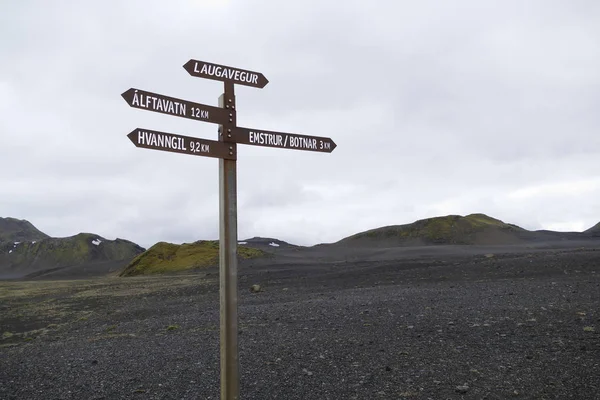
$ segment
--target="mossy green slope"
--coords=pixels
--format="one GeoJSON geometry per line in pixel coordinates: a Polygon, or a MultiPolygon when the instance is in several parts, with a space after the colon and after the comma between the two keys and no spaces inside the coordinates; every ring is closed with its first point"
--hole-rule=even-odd
{"type": "Polygon", "coordinates": [[[515,225],[509,224],[481,213],[464,216],[452,215],[422,219],[409,224],[383,227],[362,232],[348,237],[338,242],[347,244],[361,240],[365,241],[392,240],[399,242],[408,241],[419,241],[425,244],[476,244],[479,235],[485,233],[491,233],[506,234],[528,232],[515,225]]]}
{"type": "MultiPolygon", "coordinates": [[[[180,245],[164,242],[157,243],[146,251],[134,258],[131,262],[119,275],[123,277],[176,272],[206,267],[218,264],[219,250],[219,245],[218,241],[199,241],[192,243],[185,243],[180,245]]],[[[249,259],[267,256],[269,254],[258,249],[238,245],[238,258],[243,259],[249,259]]]]}
{"type": "Polygon", "coordinates": [[[132,242],[123,239],[107,240],[100,236],[89,233],[81,233],[75,236],[60,238],[46,238],[41,240],[18,242],[4,242],[0,248],[0,264],[7,269],[24,269],[33,270],[49,268],[70,266],[92,262],[103,261],[129,260],[143,252],[143,248],[132,242]]]}

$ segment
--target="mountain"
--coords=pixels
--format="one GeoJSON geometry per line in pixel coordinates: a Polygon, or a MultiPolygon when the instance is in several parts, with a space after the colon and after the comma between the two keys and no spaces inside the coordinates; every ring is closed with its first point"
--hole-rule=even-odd
{"type": "MultiPolygon", "coordinates": [[[[39,230],[28,221],[11,218],[0,218],[0,278],[28,278],[41,277],[53,279],[100,276],[115,273],[122,277],[129,276],[174,272],[219,265],[218,240],[198,241],[179,245],[160,241],[147,250],[132,242],[123,239],[109,240],[91,233],[80,233],[74,236],[59,238],[51,237],[39,230]]],[[[557,232],[545,230],[531,231],[481,213],[465,215],[448,215],[423,219],[407,224],[386,226],[361,232],[332,243],[325,243],[310,247],[294,245],[271,237],[255,237],[238,241],[238,260],[251,260],[252,266],[272,264],[274,256],[281,262],[307,261],[311,257],[321,260],[338,257],[348,250],[360,249],[357,254],[372,249],[438,245],[516,245],[535,242],[545,245],[551,242],[596,240],[600,235],[600,223],[583,232],[557,232]]]]}
{"type": "Polygon", "coordinates": [[[481,213],[476,213],[464,216],[456,215],[449,215],[418,220],[412,223],[401,225],[387,226],[366,231],[347,237],[334,244],[342,245],[386,247],[401,246],[446,245],[508,245],[524,243],[534,241],[574,239],[580,237],[581,233],[566,233],[543,230],[537,231],[530,231],[513,224],[507,223],[481,213]]]}
{"type": "Polygon", "coordinates": [[[33,241],[48,238],[49,236],[39,230],[28,221],[9,217],[6,218],[0,217],[0,242],[10,242],[33,241]]]}
{"type": "Polygon", "coordinates": [[[585,230],[584,232],[587,233],[593,233],[600,232],[600,222],[598,222],[598,223],[590,228],[585,230]]]}
{"type": "Polygon", "coordinates": [[[146,250],[132,242],[123,239],[109,240],[91,233],[80,233],[74,236],[59,238],[51,237],[35,228],[31,223],[25,220],[17,220],[13,218],[0,218],[0,278],[13,278],[67,275],[71,277],[84,277],[94,275],[103,275],[120,269],[136,256],[146,250]]]}
{"type": "MultiPolygon", "coordinates": [[[[154,245],[144,252],[133,259],[122,271],[119,276],[124,277],[184,271],[216,265],[219,263],[219,241],[198,241],[193,243],[185,243],[180,245],[164,242],[160,242],[154,245]]],[[[268,256],[268,253],[259,249],[238,245],[238,259],[249,259],[268,256]]]]}
{"type": "Polygon", "coordinates": [[[274,252],[297,249],[301,248],[301,246],[294,245],[284,241],[277,239],[273,238],[259,237],[254,237],[252,238],[238,241],[238,245],[242,245],[247,247],[261,250],[267,252],[274,252]]]}
{"type": "Polygon", "coordinates": [[[598,223],[592,227],[584,231],[584,233],[589,234],[590,234],[593,236],[600,236],[600,222],[598,223]]]}

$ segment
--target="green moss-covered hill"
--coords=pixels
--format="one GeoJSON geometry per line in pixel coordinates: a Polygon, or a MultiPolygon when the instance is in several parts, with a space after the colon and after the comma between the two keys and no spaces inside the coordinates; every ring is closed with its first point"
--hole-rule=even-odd
{"type": "Polygon", "coordinates": [[[382,245],[418,245],[441,244],[458,244],[462,245],[475,244],[506,244],[519,242],[529,231],[512,224],[479,213],[465,216],[451,215],[424,219],[408,224],[383,227],[362,232],[343,239],[337,244],[372,244],[376,242],[382,245]]]}
{"type": "Polygon", "coordinates": [[[0,278],[6,277],[15,278],[33,276],[39,276],[58,271],[68,272],[66,276],[85,276],[89,274],[100,274],[124,266],[145,249],[134,243],[123,239],[109,240],[91,233],[81,233],[73,236],[59,238],[51,237],[35,228],[29,221],[10,218],[0,218],[0,278]]]}
{"type": "MultiPolygon", "coordinates": [[[[219,254],[219,245],[218,241],[199,241],[192,243],[185,243],[180,245],[164,242],[160,242],[149,248],[148,250],[134,258],[124,269],[119,275],[123,277],[176,272],[201,268],[216,265],[218,264],[219,254]]],[[[249,259],[268,256],[266,255],[270,254],[262,250],[241,245],[238,245],[238,259],[249,259]]]]}
{"type": "Polygon", "coordinates": [[[48,238],[48,235],[40,231],[28,221],[9,217],[0,217],[0,242],[33,241],[48,238]]]}
{"type": "Polygon", "coordinates": [[[107,240],[100,236],[88,233],[81,233],[74,236],[62,238],[48,238],[37,241],[13,242],[3,243],[0,252],[2,256],[0,263],[4,268],[16,272],[20,270],[29,272],[37,270],[65,267],[96,262],[124,260],[128,261],[144,251],[143,248],[132,242],[123,239],[107,240]]]}

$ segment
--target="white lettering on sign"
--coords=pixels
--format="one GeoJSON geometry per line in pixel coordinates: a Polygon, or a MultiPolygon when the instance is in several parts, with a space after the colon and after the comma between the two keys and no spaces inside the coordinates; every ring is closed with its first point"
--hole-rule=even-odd
{"type": "Polygon", "coordinates": [[[248,140],[249,144],[253,144],[277,147],[292,148],[310,150],[316,150],[331,149],[331,144],[318,138],[299,136],[283,133],[273,133],[248,130],[248,140]]]}
{"type": "Polygon", "coordinates": [[[136,90],[133,97],[132,105],[142,108],[147,108],[152,110],[157,111],[168,113],[176,115],[186,116],[186,104],[171,100],[147,95],[140,93],[136,90]]]}
{"type": "Polygon", "coordinates": [[[191,107],[191,116],[195,118],[204,119],[208,119],[209,117],[209,113],[207,110],[203,110],[199,108],[195,107],[191,107]]]}
{"type": "Polygon", "coordinates": [[[138,130],[138,144],[150,146],[167,148],[177,150],[182,150],[187,151],[184,138],[168,135],[159,134],[142,130],[138,130]]]}
{"type": "Polygon", "coordinates": [[[249,73],[232,68],[223,67],[209,64],[203,63],[201,68],[199,70],[198,62],[196,62],[194,68],[194,72],[207,75],[225,78],[232,80],[234,80],[256,84],[258,84],[258,74],[253,73],[249,73]]]}
{"type": "Polygon", "coordinates": [[[331,144],[328,142],[324,142],[321,140],[319,140],[319,149],[325,149],[330,150],[331,148],[331,144]]]}
{"type": "Polygon", "coordinates": [[[210,152],[210,148],[209,144],[204,144],[197,141],[191,141],[190,144],[190,151],[193,153],[208,153],[210,152]]]}
{"type": "Polygon", "coordinates": [[[313,138],[300,137],[296,136],[291,136],[290,134],[290,148],[311,149],[316,150],[317,148],[317,140],[313,138]]]}
{"type": "Polygon", "coordinates": [[[314,150],[330,149],[330,143],[319,139],[311,137],[296,136],[294,135],[282,133],[273,133],[253,131],[249,131],[248,141],[251,144],[263,145],[277,147],[292,148],[314,150]]]}
{"type": "MultiPolygon", "coordinates": [[[[258,132],[250,131],[249,134],[249,139],[250,143],[262,144],[270,146],[284,146],[283,135],[279,134],[275,134],[262,132],[258,132]]],[[[287,137],[286,140],[287,142],[287,137]]]]}

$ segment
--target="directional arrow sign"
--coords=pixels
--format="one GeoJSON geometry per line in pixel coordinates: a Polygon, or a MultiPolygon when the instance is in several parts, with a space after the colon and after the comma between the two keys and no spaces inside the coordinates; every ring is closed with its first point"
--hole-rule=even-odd
{"type": "Polygon", "coordinates": [[[304,135],[298,134],[268,131],[245,128],[234,128],[230,138],[228,140],[238,143],[251,145],[291,149],[331,153],[335,149],[336,145],[331,138],[304,135]]]}
{"type": "Polygon", "coordinates": [[[190,75],[198,77],[222,81],[228,81],[237,84],[262,88],[267,85],[268,81],[262,73],[216,64],[192,59],[182,66],[190,75]]]}
{"type": "Polygon", "coordinates": [[[235,151],[232,145],[224,142],[201,139],[192,137],[146,129],[137,128],[127,135],[130,140],[136,147],[201,156],[236,160],[235,151]]]}
{"type": "Polygon", "coordinates": [[[206,105],[170,97],[138,89],[131,88],[121,95],[131,107],[137,108],[200,121],[222,124],[232,117],[234,111],[227,110],[223,108],[206,105]]]}

